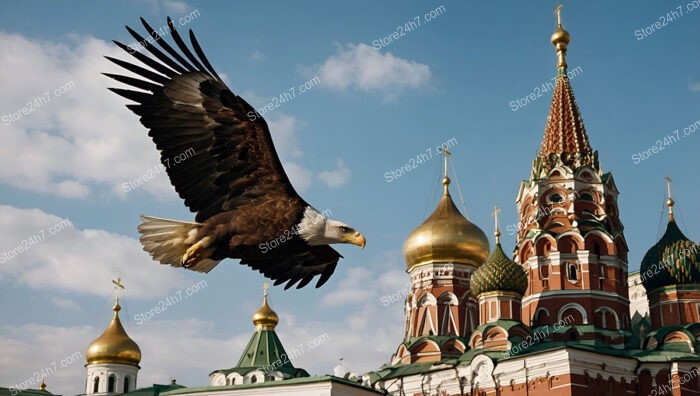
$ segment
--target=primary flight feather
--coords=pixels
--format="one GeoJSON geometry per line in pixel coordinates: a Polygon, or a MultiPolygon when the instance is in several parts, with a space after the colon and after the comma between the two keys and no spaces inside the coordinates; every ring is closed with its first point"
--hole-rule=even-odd
{"type": "Polygon", "coordinates": [[[113,42],[137,59],[143,66],[110,57],[105,58],[142,78],[111,74],[105,75],[139,90],[110,88],[114,92],[134,102],[126,106],[139,116],[161,154],[161,160],[173,186],[188,208],[196,214],[194,223],[144,216],[138,228],[144,250],[161,263],[207,273],[225,258],[239,258],[241,263],[259,271],[279,284],[286,282],[285,289],[295,285],[301,289],[319,274],[316,287],[323,285],[333,273],[341,255],[328,244],[349,243],[364,247],[365,237],[345,223],[329,219],[304,201],[293,188],[276,153],[267,123],[246,101],[228,88],[209,63],[191,29],[189,35],[194,55],[176,30],[171,19],[166,20],[177,50],[170,45],[141,17],[142,25],[153,39],[149,41],[127,26],[127,30],[153,57],[137,51],[119,42],[113,42]]]}

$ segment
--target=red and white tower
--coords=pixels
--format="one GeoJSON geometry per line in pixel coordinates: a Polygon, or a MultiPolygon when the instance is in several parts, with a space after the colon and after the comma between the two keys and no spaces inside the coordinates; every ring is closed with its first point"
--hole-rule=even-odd
{"type": "Polygon", "coordinates": [[[540,149],[534,161],[529,180],[522,181],[516,202],[519,213],[519,227],[514,258],[528,273],[528,287],[522,301],[522,321],[533,326],[556,326],[557,332],[551,332],[554,340],[599,340],[614,347],[623,348],[630,324],[627,282],[627,249],[617,203],[618,191],[611,173],[604,173],[598,161],[597,151],[592,150],[569,80],[565,55],[570,36],[559,21],[558,28],[551,39],[558,53],[558,72],[551,105],[540,149]]]}

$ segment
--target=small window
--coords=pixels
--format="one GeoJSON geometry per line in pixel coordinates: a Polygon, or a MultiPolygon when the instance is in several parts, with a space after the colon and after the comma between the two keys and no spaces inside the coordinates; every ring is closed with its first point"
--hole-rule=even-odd
{"type": "Polygon", "coordinates": [[[97,393],[99,390],[99,377],[95,377],[93,381],[93,393],[97,393]]]}
{"type": "Polygon", "coordinates": [[[568,273],[568,279],[572,281],[577,281],[577,270],[575,264],[570,264],[569,263],[567,275],[568,273]]]}
{"type": "Polygon", "coordinates": [[[129,391],[129,378],[128,376],[124,378],[124,382],[123,393],[128,393],[129,391]]]}
{"type": "Polygon", "coordinates": [[[573,331],[572,330],[569,334],[569,337],[571,341],[576,341],[577,339],[577,333],[573,331]]]}
{"type": "Polygon", "coordinates": [[[550,201],[553,202],[558,203],[563,201],[563,197],[559,194],[557,193],[550,195],[550,201]]]}
{"type": "Polygon", "coordinates": [[[268,381],[274,381],[275,379],[275,377],[273,376],[269,376],[268,379],[268,381]]]}
{"type": "Polygon", "coordinates": [[[257,378],[256,376],[252,376],[251,379],[251,383],[255,383],[257,382],[257,378]]]}
{"type": "Polygon", "coordinates": [[[594,201],[593,196],[591,194],[587,193],[584,193],[580,195],[580,199],[582,200],[589,201],[594,201]]]}
{"type": "Polygon", "coordinates": [[[108,392],[114,392],[115,384],[115,379],[114,375],[110,375],[108,379],[108,392]]]}

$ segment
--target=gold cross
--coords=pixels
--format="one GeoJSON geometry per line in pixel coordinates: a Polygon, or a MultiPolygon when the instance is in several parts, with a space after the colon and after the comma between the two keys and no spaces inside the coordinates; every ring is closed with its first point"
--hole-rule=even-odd
{"type": "Polygon", "coordinates": [[[270,287],[268,282],[264,282],[262,289],[263,289],[264,295],[266,298],[267,294],[267,289],[270,287]]]}
{"type": "Polygon", "coordinates": [[[671,180],[670,176],[666,176],[665,178],[667,182],[667,186],[668,198],[671,198],[671,186],[672,178],[671,180]]]}
{"type": "Polygon", "coordinates": [[[118,303],[119,293],[119,288],[124,289],[125,289],[125,287],[121,282],[121,278],[119,277],[118,276],[116,280],[112,280],[112,282],[115,286],[116,299],[118,303]]]}
{"type": "Polygon", "coordinates": [[[439,146],[437,150],[439,151],[437,152],[442,152],[444,155],[444,177],[447,178],[448,176],[448,157],[452,155],[452,153],[446,148],[442,146],[439,146]]]}
{"type": "Polygon", "coordinates": [[[563,3],[559,3],[561,4],[558,4],[553,13],[557,15],[557,21],[559,26],[561,26],[561,10],[563,7],[563,3]]]}

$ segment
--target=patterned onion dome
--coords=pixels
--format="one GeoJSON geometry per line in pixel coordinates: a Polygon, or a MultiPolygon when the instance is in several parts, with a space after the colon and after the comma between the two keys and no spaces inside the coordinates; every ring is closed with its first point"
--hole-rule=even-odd
{"type": "Polygon", "coordinates": [[[489,248],[489,242],[483,231],[464,217],[456,207],[448,191],[450,179],[446,177],[443,181],[444,191],[440,201],[435,210],[422,224],[412,231],[404,244],[403,251],[408,271],[411,271],[414,267],[433,262],[453,262],[470,264],[476,267],[481,265],[488,256],[489,248]]]}
{"type": "Polygon", "coordinates": [[[648,293],[658,288],[670,285],[700,283],[700,244],[695,243],[687,238],[676,224],[673,212],[674,201],[670,196],[670,183],[669,186],[669,197],[666,203],[669,209],[669,221],[665,232],[659,241],[647,251],[640,265],[640,274],[643,285],[648,293]]]}
{"type": "Polygon", "coordinates": [[[112,320],[103,333],[89,345],[86,355],[87,364],[112,363],[118,363],[136,366],[140,363],[141,357],[141,352],[139,346],[128,336],[121,323],[118,314],[121,308],[118,302],[114,305],[114,315],[112,320]]]}
{"type": "Polygon", "coordinates": [[[478,268],[472,275],[470,283],[472,295],[476,297],[483,293],[495,291],[512,291],[522,295],[525,293],[528,285],[527,275],[521,266],[506,256],[502,249],[501,245],[497,242],[494,250],[483,265],[478,268]]]}
{"type": "Polygon", "coordinates": [[[643,259],[640,268],[640,273],[644,287],[648,293],[660,287],[677,284],[700,283],[700,245],[688,239],[681,231],[673,219],[668,224],[666,231],[660,240],[648,250],[643,259]]]}

